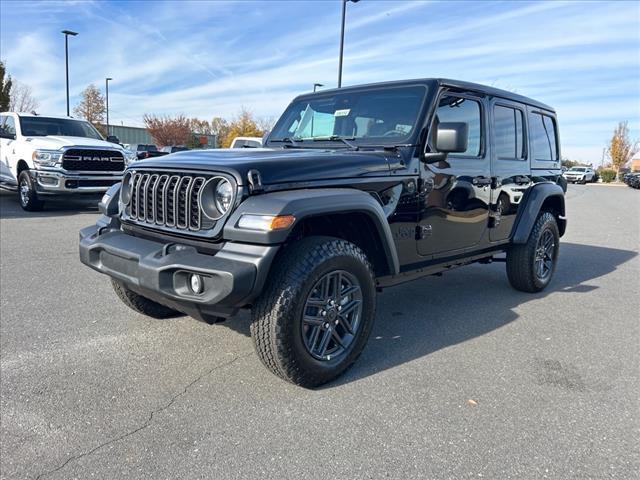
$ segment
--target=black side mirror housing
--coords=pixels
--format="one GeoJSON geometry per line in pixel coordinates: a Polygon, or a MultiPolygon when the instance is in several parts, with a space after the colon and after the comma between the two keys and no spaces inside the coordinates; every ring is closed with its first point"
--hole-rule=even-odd
{"type": "Polygon", "coordinates": [[[436,135],[436,151],[444,153],[458,153],[465,152],[468,147],[468,124],[461,122],[446,122],[438,124],[436,135]]]}
{"type": "Polygon", "coordinates": [[[120,142],[117,136],[112,135],[108,135],[106,139],[107,142],[119,144],[120,142]]]}
{"type": "Polygon", "coordinates": [[[422,159],[427,164],[440,162],[446,160],[448,154],[465,152],[468,147],[468,124],[463,122],[444,122],[438,124],[435,136],[435,152],[425,152],[422,159]]]}
{"type": "Polygon", "coordinates": [[[1,138],[13,140],[17,139],[15,134],[7,133],[3,131],[0,131],[0,138],[1,138]]]}

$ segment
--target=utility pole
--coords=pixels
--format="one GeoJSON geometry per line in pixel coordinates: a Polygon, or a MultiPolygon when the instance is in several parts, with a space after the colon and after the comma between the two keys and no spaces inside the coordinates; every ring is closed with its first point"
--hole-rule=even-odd
{"type": "Polygon", "coordinates": [[[66,79],[66,110],[67,116],[70,116],[69,89],[69,73],[68,50],[68,36],[77,36],[79,33],[68,30],[63,30],[62,32],[65,36],[65,57],[66,79]]]}
{"type": "Polygon", "coordinates": [[[106,126],[107,138],[110,134],[109,129],[109,81],[114,79],[110,78],[112,77],[108,77],[105,79],[106,91],[106,126]]]}
{"type": "Polygon", "coordinates": [[[338,88],[341,88],[342,80],[343,53],[344,49],[345,19],[346,21],[346,5],[348,1],[356,3],[360,0],[342,0],[342,9],[341,32],[340,47],[339,60],[338,83],[338,88]]]}

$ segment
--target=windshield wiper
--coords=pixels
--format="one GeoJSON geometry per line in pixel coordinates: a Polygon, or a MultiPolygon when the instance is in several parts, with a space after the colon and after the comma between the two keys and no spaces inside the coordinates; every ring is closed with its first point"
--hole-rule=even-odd
{"type": "Polygon", "coordinates": [[[282,137],[284,138],[276,139],[270,139],[269,142],[280,143],[284,143],[288,145],[282,145],[285,147],[300,147],[299,143],[297,142],[301,142],[305,141],[300,139],[296,140],[295,140],[289,137],[282,137]]]}
{"type": "Polygon", "coordinates": [[[349,141],[355,140],[355,137],[344,137],[337,135],[330,135],[332,136],[318,137],[313,137],[313,141],[341,141],[351,149],[356,151],[359,150],[359,146],[349,141]]]}

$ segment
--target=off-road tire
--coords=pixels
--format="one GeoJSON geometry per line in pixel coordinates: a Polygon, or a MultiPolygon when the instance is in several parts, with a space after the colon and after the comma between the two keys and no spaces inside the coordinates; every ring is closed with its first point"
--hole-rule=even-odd
{"type": "Polygon", "coordinates": [[[117,280],[111,279],[112,286],[116,294],[125,305],[137,312],[153,318],[160,319],[175,317],[183,314],[163,305],[162,305],[134,292],[117,280]]]}
{"type": "Polygon", "coordinates": [[[543,211],[539,215],[526,243],[511,246],[507,253],[506,266],[507,274],[509,281],[513,288],[520,291],[533,293],[541,291],[548,285],[552,278],[555,271],[559,249],[559,231],[556,219],[552,213],[543,211]],[[535,268],[536,251],[539,242],[545,231],[550,231],[553,236],[554,246],[552,268],[550,274],[545,279],[540,279],[536,273],[535,268]]]}
{"type": "Polygon", "coordinates": [[[39,199],[33,184],[33,180],[29,174],[29,170],[23,170],[18,177],[18,190],[17,194],[20,205],[23,210],[33,212],[42,210],[44,205],[43,201],[39,199]],[[27,187],[27,191],[23,192],[23,187],[27,187]]]}
{"type": "Polygon", "coordinates": [[[373,327],[375,315],[375,287],[373,269],[364,252],[355,245],[344,240],[331,237],[308,237],[294,243],[285,248],[276,259],[264,290],[252,309],[251,334],[258,357],[269,370],[286,381],[308,388],[316,387],[337,378],[351,366],[362,352],[373,327]],[[329,360],[319,360],[313,357],[305,346],[303,338],[302,318],[306,300],[314,286],[323,276],[335,271],[345,271],[357,278],[362,294],[362,308],[359,327],[355,334],[350,349],[341,357],[329,360]]]}

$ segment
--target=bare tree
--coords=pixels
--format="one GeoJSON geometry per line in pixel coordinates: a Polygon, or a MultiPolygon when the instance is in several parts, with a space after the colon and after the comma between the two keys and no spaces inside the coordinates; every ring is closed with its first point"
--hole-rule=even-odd
{"type": "Polygon", "coordinates": [[[183,114],[175,117],[165,116],[160,116],[152,114],[144,114],[144,121],[148,131],[158,146],[163,147],[163,146],[186,145],[192,140],[192,135],[190,121],[183,114]]]}
{"type": "Polygon", "coordinates": [[[619,122],[619,124],[615,129],[607,149],[607,156],[611,159],[611,163],[617,174],[619,173],[620,168],[632,159],[639,149],[639,145],[638,141],[631,141],[629,137],[628,121],[619,122]]]}
{"type": "Polygon", "coordinates": [[[9,110],[15,112],[31,112],[39,108],[39,101],[33,96],[32,89],[29,85],[20,82],[14,79],[11,94],[9,106],[9,110]]]}
{"type": "Polygon", "coordinates": [[[260,130],[264,133],[271,131],[277,120],[277,118],[272,116],[269,116],[265,117],[261,117],[257,119],[257,124],[260,130]]]}

